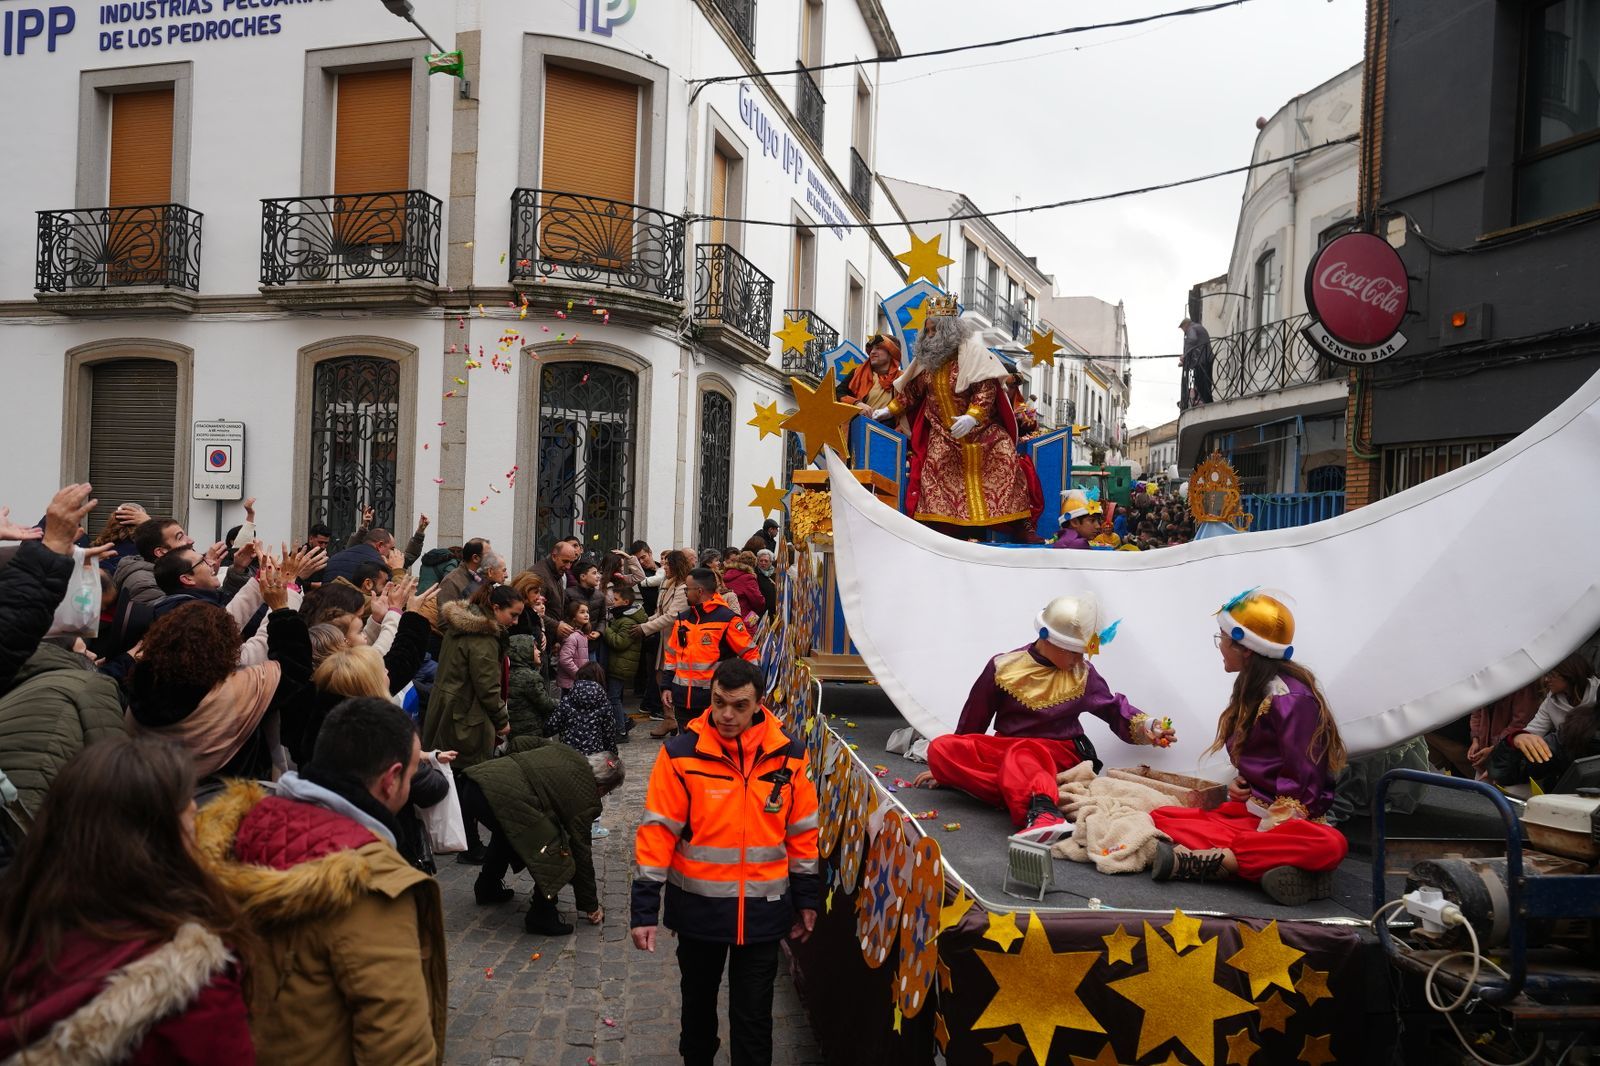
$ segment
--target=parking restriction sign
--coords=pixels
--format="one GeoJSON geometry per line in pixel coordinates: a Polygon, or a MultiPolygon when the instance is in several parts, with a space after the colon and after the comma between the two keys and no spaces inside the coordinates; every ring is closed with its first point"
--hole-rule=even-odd
{"type": "Polygon", "coordinates": [[[235,500],[243,498],[244,423],[236,421],[197,421],[193,424],[194,462],[192,497],[196,499],[235,500]]]}

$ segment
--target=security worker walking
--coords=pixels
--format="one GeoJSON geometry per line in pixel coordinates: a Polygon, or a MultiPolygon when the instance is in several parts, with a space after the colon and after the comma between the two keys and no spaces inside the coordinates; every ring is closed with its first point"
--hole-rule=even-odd
{"type": "Polygon", "coordinates": [[[721,661],[735,657],[755,662],[760,655],[746,624],[717,593],[716,573],[708,568],[696,568],[689,573],[684,587],[689,607],[677,616],[667,631],[663,665],[671,686],[663,693],[665,715],[660,735],[671,735],[678,727],[703,713],[710,705],[710,689],[713,672],[721,661]]]}
{"type": "Polygon", "coordinates": [[[676,933],[682,996],[680,1052],[687,1066],[710,1066],[719,1048],[717,1002],[725,962],[729,973],[729,1021],[732,1066],[768,1066],[772,1060],[772,997],[781,939],[807,940],[814,928],[820,897],[817,800],[802,740],[792,740],[760,703],[758,669],[735,657],[716,665],[709,687],[710,710],[685,723],[684,732],[661,746],[648,787],[645,815],[636,834],[636,875],[632,889],[631,936],[637,949],[656,951],[661,889],[665,883],[665,924],[676,933]]]}

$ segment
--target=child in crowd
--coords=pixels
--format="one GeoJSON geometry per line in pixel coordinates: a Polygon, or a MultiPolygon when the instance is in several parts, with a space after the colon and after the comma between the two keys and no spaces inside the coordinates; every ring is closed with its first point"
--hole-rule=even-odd
{"type": "Polygon", "coordinates": [[[1575,760],[1596,754],[1596,705],[1600,690],[1600,679],[1583,655],[1574,652],[1540,681],[1547,695],[1528,724],[1499,741],[1489,759],[1489,780],[1502,786],[1534,781],[1545,791],[1556,790],[1562,777],[1575,760]]]}
{"type": "MultiPolygon", "coordinates": [[[[607,676],[603,667],[593,662],[583,665],[578,671],[570,691],[563,695],[549,723],[552,733],[563,743],[586,756],[604,753],[617,754],[618,736],[610,698],[607,694],[607,676]]],[[[600,825],[600,819],[596,818],[591,828],[592,838],[605,838],[610,831],[600,825]]]]}
{"type": "Polygon", "coordinates": [[[606,594],[610,618],[604,630],[604,640],[609,650],[609,665],[607,687],[616,724],[618,738],[625,742],[633,724],[624,711],[622,703],[624,679],[634,677],[638,672],[643,643],[637,628],[648,619],[643,607],[637,604],[635,590],[629,585],[620,582],[611,585],[606,594]]]}
{"type": "Polygon", "coordinates": [[[541,672],[539,651],[536,637],[529,634],[513,634],[508,642],[509,676],[508,714],[513,738],[525,736],[544,737],[549,735],[548,722],[555,709],[547,683],[541,672]]]}
{"type": "Polygon", "coordinates": [[[558,684],[564,694],[573,687],[580,669],[589,662],[590,618],[589,604],[581,599],[570,602],[566,605],[565,620],[574,630],[562,642],[558,653],[557,672],[558,684]]]}

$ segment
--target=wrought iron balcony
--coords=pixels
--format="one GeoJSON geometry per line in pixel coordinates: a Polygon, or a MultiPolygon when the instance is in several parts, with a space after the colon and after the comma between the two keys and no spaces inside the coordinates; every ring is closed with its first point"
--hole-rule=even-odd
{"type": "Polygon", "coordinates": [[[510,248],[510,280],[514,283],[547,279],[622,289],[682,304],[683,298],[683,259],[686,241],[686,221],[680,216],[630,203],[569,192],[521,188],[513,191],[510,248]]]}
{"type": "Polygon", "coordinates": [[[792,374],[806,379],[813,384],[820,381],[826,370],[825,354],[839,346],[839,332],[814,312],[808,309],[788,309],[783,312],[786,319],[806,318],[806,329],[814,336],[804,347],[803,353],[797,354],[791,350],[782,351],[782,369],[785,374],[792,374]]]}
{"type": "Polygon", "coordinates": [[[811,137],[818,146],[823,145],[825,108],[825,101],[821,90],[812,76],[802,65],[797,64],[796,74],[797,86],[797,117],[800,125],[811,137]]]}
{"type": "Polygon", "coordinates": [[[1013,340],[1026,343],[1031,340],[1032,323],[1028,317],[1025,306],[1021,304],[1002,305],[1004,310],[1001,316],[1013,340]]]}
{"type": "Polygon", "coordinates": [[[982,280],[975,278],[966,278],[963,283],[963,300],[964,310],[975,312],[983,316],[991,322],[995,322],[996,296],[992,289],[982,280]]]}
{"type": "Polygon", "coordinates": [[[46,292],[135,287],[158,287],[194,291],[198,289],[202,216],[199,212],[178,204],[109,207],[38,212],[36,290],[46,292]]]}
{"type": "MultiPolygon", "coordinates": [[[[1310,316],[1303,314],[1210,340],[1212,402],[1239,398],[1332,379],[1344,373],[1344,368],[1323,356],[1300,332],[1310,321],[1310,316]]],[[[1180,409],[1197,406],[1197,393],[1194,386],[1196,369],[1188,365],[1192,359],[1186,354],[1184,380],[1180,395],[1180,409]]]]}
{"type": "Polygon", "coordinates": [[[873,174],[865,161],[858,151],[851,148],[851,159],[850,191],[851,197],[864,213],[870,214],[872,208],[873,192],[873,174]]]}
{"type": "Polygon", "coordinates": [[[1056,410],[1056,421],[1059,426],[1075,425],[1076,407],[1075,402],[1070,399],[1062,399],[1057,401],[1056,410]]]}
{"type": "Polygon", "coordinates": [[[441,200],[421,190],[399,191],[263,200],[261,280],[264,285],[380,280],[438,283],[441,200]]]}
{"type": "Polygon", "coordinates": [[[771,334],[773,281],[728,244],[699,244],[696,251],[696,294],[694,317],[704,326],[721,331],[730,331],[766,352],[771,334]]]}
{"type": "Polygon", "coordinates": [[[753,52],[754,48],[755,32],[756,0],[713,0],[714,6],[722,13],[745,46],[753,52]]]}

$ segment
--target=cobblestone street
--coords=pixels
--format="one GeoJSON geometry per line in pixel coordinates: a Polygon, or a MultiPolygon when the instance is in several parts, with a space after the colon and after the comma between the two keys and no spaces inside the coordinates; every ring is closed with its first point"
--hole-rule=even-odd
{"type": "MultiPolygon", "coordinates": [[[[524,872],[507,880],[518,894],[514,902],[492,907],[477,907],[471,889],[477,870],[444,856],[440,868],[449,951],[450,1015],[446,1062],[463,1066],[583,1066],[587,1063],[674,1066],[681,1061],[677,1052],[679,997],[673,939],[663,930],[663,941],[654,955],[634,950],[627,932],[633,834],[642,811],[646,782],[660,743],[648,737],[649,723],[640,723],[633,742],[621,747],[628,775],[623,787],[607,798],[602,821],[611,836],[595,842],[595,866],[606,916],[602,927],[593,927],[575,914],[570,887],[559,899],[564,919],[577,926],[574,935],[554,938],[524,934],[522,922],[531,881],[524,872]]],[[[815,1039],[788,972],[780,966],[774,1001],[774,1062],[782,1066],[822,1062],[815,1039]]],[[[727,1063],[726,992],[724,988],[723,1047],[717,1063],[727,1063]]]]}

